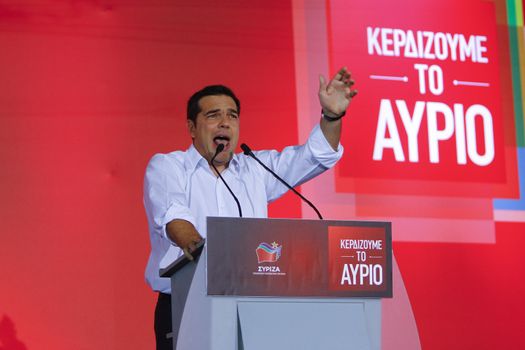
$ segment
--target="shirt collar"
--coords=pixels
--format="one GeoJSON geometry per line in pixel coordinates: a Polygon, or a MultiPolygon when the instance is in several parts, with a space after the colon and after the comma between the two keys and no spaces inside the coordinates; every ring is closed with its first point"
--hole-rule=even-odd
{"type": "MultiPolygon", "coordinates": [[[[207,161],[196,149],[192,143],[187,150],[186,166],[189,171],[194,172],[198,165],[200,164],[207,167],[209,166],[207,161]]],[[[239,161],[239,154],[234,154],[229,164],[228,168],[234,175],[238,174],[240,166],[239,161]]]]}

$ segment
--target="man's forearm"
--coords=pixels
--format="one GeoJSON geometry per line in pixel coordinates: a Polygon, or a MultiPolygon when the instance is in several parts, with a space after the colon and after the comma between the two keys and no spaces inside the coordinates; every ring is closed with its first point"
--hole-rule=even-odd
{"type": "Polygon", "coordinates": [[[202,238],[196,229],[193,224],[185,220],[177,219],[173,220],[166,225],[166,231],[169,238],[178,246],[182,249],[188,258],[190,254],[195,248],[195,244],[201,241],[202,238]]]}
{"type": "Polygon", "coordinates": [[[329,121],[322,117],[321,116],[320,127],[326,139],[333,149],[335,151],[337,151],[341,136],[342,123],[342,119],[334,121],[329,121]]]}

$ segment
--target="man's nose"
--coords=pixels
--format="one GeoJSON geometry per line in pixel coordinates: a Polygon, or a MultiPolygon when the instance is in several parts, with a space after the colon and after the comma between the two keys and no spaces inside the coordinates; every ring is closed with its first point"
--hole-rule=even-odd
{"type": "Polygon", "coordinates": [[[228,115],[224,114],[222,114],[220,118],[219,125],[219,127],[228,128],[230,127],[230,121],[231,121],[228,115]]]}

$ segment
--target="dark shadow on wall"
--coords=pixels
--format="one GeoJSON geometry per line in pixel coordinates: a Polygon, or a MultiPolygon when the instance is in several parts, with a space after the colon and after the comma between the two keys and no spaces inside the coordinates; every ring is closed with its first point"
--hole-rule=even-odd
{"type": "Polygon", "coordinates": [[[0,350],[27,350],[27,347],[21,341],[17,339],[16,331],[14,322],[8,316],[4,315],[0,321],[0,350]]]}

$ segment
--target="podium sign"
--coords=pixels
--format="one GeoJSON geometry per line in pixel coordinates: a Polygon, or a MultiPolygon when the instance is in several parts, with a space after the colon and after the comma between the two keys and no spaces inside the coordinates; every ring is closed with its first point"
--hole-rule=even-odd
{"type": "Polygon", "coordinates": [[[207,224],[207,295],[294,297],[392,297],[392,269],[391,224],[386,222],[273,219],[242,218],[233,220],[231,218],[209,217],[207,224]]]}

